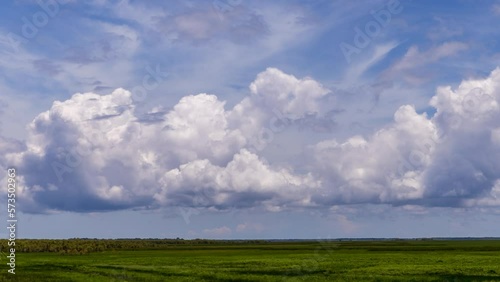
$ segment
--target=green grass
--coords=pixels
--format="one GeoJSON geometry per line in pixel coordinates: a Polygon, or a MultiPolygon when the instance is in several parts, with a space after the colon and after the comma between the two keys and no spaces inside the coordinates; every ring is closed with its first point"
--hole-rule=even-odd
{"type": "Polygon", "coordinates": [[[0,281],[246,281],[490,281],[500,281],[500,241],[475,240],[471,241],[407,241],[303,242],[279,242],[252,244],[173,245],[160,250],[132,250],[108,251],[83,255],[63,255],[55,253],[18,253],[16,263],[16,275],[7,274],[6,257],[1,258],[3,266],[0,276],[0,281]]]}

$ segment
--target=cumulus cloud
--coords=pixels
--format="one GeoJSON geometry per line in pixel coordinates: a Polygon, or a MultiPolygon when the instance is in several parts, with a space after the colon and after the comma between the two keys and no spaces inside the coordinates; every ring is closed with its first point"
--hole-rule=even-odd
{"type": "Polygon", "coordinates": [[[437,136],[437,130],[434,124],[423,114],[417,114],[412,106],[402,106],[394,115],[394,124],[378,131],[372,136],[367,139],[361,136],[354,136],[344,142],[340,143],[335,140],[322,141],[311,148],[312,164],[331,189],[326,189],[323,195],[316,195],[315,201],[326,204],[340,202],[354,203],[359,202],[390,202],[407,199],[421,198],[424,188],[420,185],[421,169],[431,161],[430,157],[434,149],[437,136]]]}
{"type": "Polygon", "coordinates": [[[449,87],[441,87],[431,101],[431,105],[437,108],[437,112],[432,121],[440,128],[442,142],[425,174],[425,183],[429,188],[424,196],[435,198],[444,198],[455,204],[460,204],[464,198],[471,198],[480,197],[489,193],[500,176],[499,147],[497,141],[497,130],[500,126],[500,110],[499,106],[500,92],[500,69],[496,68],[487,79],[463,81],[457,89],[453,90],[449,87]]]}
{"type": "MultiPolygon", "coordinates": [[[[340,204],[374,203],[419,206],[498,206],[500,171],[500,69],[495,69],[488,78],[463,81],[456,89],[441,86],[429,103],[437,110],[432,117],[419,113],[410,105],[403,105],[394,113],[394,121],[369,136],[353,136],[345,140],[328,139],[304,146],[302,164],[296,168],[293,164],[271,163],[260,148],[262,128],[273,130],[271,121],[279,119],[296,120],[319,117],[328,112],[328,104],[324,102],[332,93],[310,77],[299,79],[272,67],[259,74],[250,87],[250,95],[230,109],[217,96],[203,93],[184,97],[169,110],[157,107],[145,115],[137,115],[130,91],[118,89],[107,95],[79,92],[66,101],[56,101],[49,110],[38,115],[28,127],[29,133],[25,143],[0,138],[1,167],[13,166],[19,169],[19,197],[23,202],[22,208],[27,212],[75,211],[82,212],[133,208],[186,207],[218,210],[249,208],[261,208],[274,211],[292,208],[328,208],[340,204]]],[[[240,225],[235,231],[250,229],[250,225],[240,225]]]]}
{"type": "Polygon", "coordinates": [[[498,103],[500,94],[500,69],[495,69],[487,79],[463,81],[455,91],[450,87],[440,87],[429,103],[436,108],[436,113],[432,118],[424,114],[417,114],[412,106],[407,105],[401,106],[394,116],[394,122],[366,139],[360,136],[353,137],[342,143],[332,140],[323,141],[312,147],[313,164],[319,171],[320,178],[332,188],[313,199],[314,202],[335,203],[335,202],[352,203],[367,202],[401,204],[416,204],[430,206],[462,206],[472,202],[478,203],[493,202],[483,199],[496,198],[496,184],[500,176],[500,148],[498,144],[498,129],[500,125],[500,112],[498,103]],[[470,201],[477,198],[482,201],[470,201]]]}
{"type": "Polygon", "coordinates": [[[311,78],[299,79],[291,75],[286,74],[275,68],[269,68],[264,72],[259,74],[254,82],[250,86],[251,93],[254,100],[262,102],[265,107],[272,110],[276,109],[288,116],[298,117],[302,117],[309,113],[316,113],[320,111],[320,98],[326,95],[329,91],[320,84],[311,78]]]}
{"type": "MultiPolygon", "coordinates": [[[[274,209],[282,205],[305,201],[300,193],[289,194],[304,188],[318,186],[310,174],[297,175],[289,168],[275,167],[267,163],[265,159],[251,152],[254,147],[255,139],[271,111],[259,108],[256,99],[246,99],[229,111],[224,108],[224,103],[215,96],[203,93],[184,97],[169,111],[151,111],[152,118],[137,117],[130,93],[123,89],[117,89],[107,96],[93,93],[77,93],[70,99],[62,102],[56,101],[49,110],[37,116],[29,126],[29,136],[26,142],[26,150],[8,157],[8,162],[24,171],[21,179],[23,188],[18,190],[25,203],[24,208],[30,212],[59,210],[90,211],[166,205],[225,208],[261,205],[274,209]]],[[[284,76],[273,77],[278,70],[270,69],[263,73],[272,77],[266,83],[280,83],[284,76]]],[[[307,92],[294,94],[299,98],[307,92]]]]}
{"type": "Polygon", "coordinates": [[[226,167],[213,166],[208,160],[197,160],[181,166],[180,169],[175,169],[167,172],[160,180],[162,191],[154,198],[168,205],[178,205],[197,206],[201,205],[214,206],[219,208],[240,207],[252,207],[261,203],[270,209],[297,202],[302,205],[308,200],[304,198],[304,188],[313,188],[319,186],[310,175],[300,177],[293,175],[285,169],[273,169],[256,155],[243,148],[239,153],[235,154],[233,160],[228,163],[226,167]],[[187,186],[197,187],[193,190],[186,190],[187,186]]]}

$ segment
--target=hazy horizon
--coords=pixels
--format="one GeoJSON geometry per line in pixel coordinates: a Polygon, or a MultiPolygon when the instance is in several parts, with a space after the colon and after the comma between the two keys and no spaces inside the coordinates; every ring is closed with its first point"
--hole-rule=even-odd
{"type": "MultiPolygon", "coordinates": [[[[56,0],[8,2],[0,11],[0,178],[4,188],[0,201],[8,205],[7,182],[16,179],[16,238],[140,238],[271,239],[500,237],[500,31],[495,23],[500,21],[500,1],[301,1],[160,1],[56,0]],[[8,169],[15,169],[15,177],[7,175],[8,169]]],[[[8,238],[10,230],[2,229],[0,236],[8,238]]]]}

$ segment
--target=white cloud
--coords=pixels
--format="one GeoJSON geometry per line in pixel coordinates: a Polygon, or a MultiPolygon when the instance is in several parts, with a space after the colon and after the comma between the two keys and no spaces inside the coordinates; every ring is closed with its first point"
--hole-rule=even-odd
{"type": "Polygon", "coordinates": [[[312,200],[327,203],[344,202],[342,203],[375,202],[401,204],[410,203],[422,205],[462,206],[472,198],[482,197],[494,190],[495,182],[500,176],[500,149],[497,142],[497,129],[500,125],[500,109],[498,105],[500,94],[500,69],[495,69],[487,79],[464,80],[456,90],[446,87],[439,88],[430,103],[438,112],[430,119],[424,114],[417,114],[412,106],[403,106],[395,113],[394,123],[378,131],[367,139],[359,136],[353,137],[342,143],[332,140],[323,141],[315,145],[312,149],[313,160],[312,165],[316,165],[318,173],[331,188],[312,200]]]}
{"type": "Polygon", "coordinates": [[[343,141],[327,139],[302,149],[302,163],[279,165],[268,161],[265,154],[255,148],[255,138],[273,117],[275,108],[297,120],[312,112],[326,112],[323,100],[330,92],[311,78],[298,79],[275,69],[268,69],[258,75],[250,87],[251,95],[229,110],[215,95],[201,94],[183,97],[169,112],[159,107],[139,117],[129,91],[118,89],[107,95],[81,92],[62,102],[56,101],[49,110],[38,115],[30,125],[26,145],[0,138],[0,152],[9,152],[0,159],[1,166],[14,166],[21,170],[19,196],[24,202],[23,208],[28,212],[46,212],[64,210],[81,212],[133,208],[178,207],[198,207],[211,209],[260,208],[275,211],[291,208],[329,207],[340,204],[381,203],[400,205],[442,206],[495,205],[500,175],[500,107],[500,69],[496,69],[485,79],[465,80],[455,89],[441,86],[429,103],[437,110],[433,117],[417,113],[412,105],[403,105],[395,113],[393,122],[369,136],[353,136],[343,141]]]}
{"type": "MultiPolygon", "coordinates": [[[[229,111],[224,109],[224,103],[214,95],[202,94],[186,96],[167,113],[157,109],[144,117],[137,117],[130,92],[118,89],[108,95],[100,95],[93,93],[77,93],[64,102],[55,101],[50,110],[38,115],[30,125],[26,150],[8,157],[9,162],[25,171],[24,180],[25,189],[19,194],[31,203],[25,207],[29,211],[72,210],[101,210],[167,204],[225,208],[262,205],[272,210],[286,203],[303,205],[308,203],[299,192],[302,187],[314,187],[318,185],[310,175],[295,175],[292,170],[271,166],[262,158],[249,151],[253,146],[253,140],[271,113],[259,109],[256,101],[245,99],[229,111]],[[201,193],[201,200],[193,196],[201,193]],[[210,195],[202,189],[215,193],[210,195]],[[290,195],[290,191],[298,192],[290,195]]],[[[266,95],[278,95],[274,91],[261,90],[259,94],[266,99],[266,95]]],[[[298,91],[298,96],[309,94],[298,91]]],[[[314,82],[305,82],[315,88],[314,82]]]]}
{"type": "Polygon", "coordinates": [[[277,110],[287,117],[296,118],[300,118],[309,113],[320,113],[320,99],[326,95],[329,91],[317,82],[310,78],[298,79],[291,75],[286,74],[275,68],[268,68],[266,71],[259,74],[256,79],[250,86],[252,97],[257,103],[261,102],[269,111],[277,110]]]}
{"type": "Polygon", "coordinates": [[[273,169],[256,155],[243,148],[239,153],[235,154],[233,160],[228,163],[226,167],[215,166],[207,160],[197,160],[181,166],[165,173],[159,181],[163,189],[153,197],[166,206],[179,205],[208,207],[213,206],[220,208],[241,207],[251,207],[261,205],[270,210],[275,210],[285,205],[291,205],[302,206],[310,204],[307,200],[310,190],[320,185],[309,175],[297,176],[285,169],[273,169]]]}
{"type": "Polygon", "coordinates": [[[317,201],[354,203],[359,202],[391,202],[401,200],[421,198],[424,189],[420,184],[421,168],[430,162],[430,156],[434,149],[437,136],[436,128],[426,116],[417,114],[412,106],[402,106],[394,115],[394,124],[378,131],[367,140],[360,136],[355,136],[342,143],[332,140],[323,141],[312,147],[313,163],[324,178],[330,188],[327,192],[328,197],[318,197],[317,201]]]}

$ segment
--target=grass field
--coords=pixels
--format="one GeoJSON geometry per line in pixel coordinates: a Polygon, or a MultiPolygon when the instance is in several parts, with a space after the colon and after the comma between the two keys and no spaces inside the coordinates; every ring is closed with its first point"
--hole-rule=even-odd
{"type": "Polygon", "coordinates": [[[2,254],[3,269],[0,275],[0,281],[194,281],[500,281],[500,240],[480,240],[450,241],[430,240],[426,241],[399,240],[395,241],[307,242],[271,242],[255,244],[247,244],[173,245],[160,250],[126,250],[97,252],[81,255],[63,255],[55,253],[18,253],[17,258],[15,275],[7,273],[6,258],[2,254]]]}

